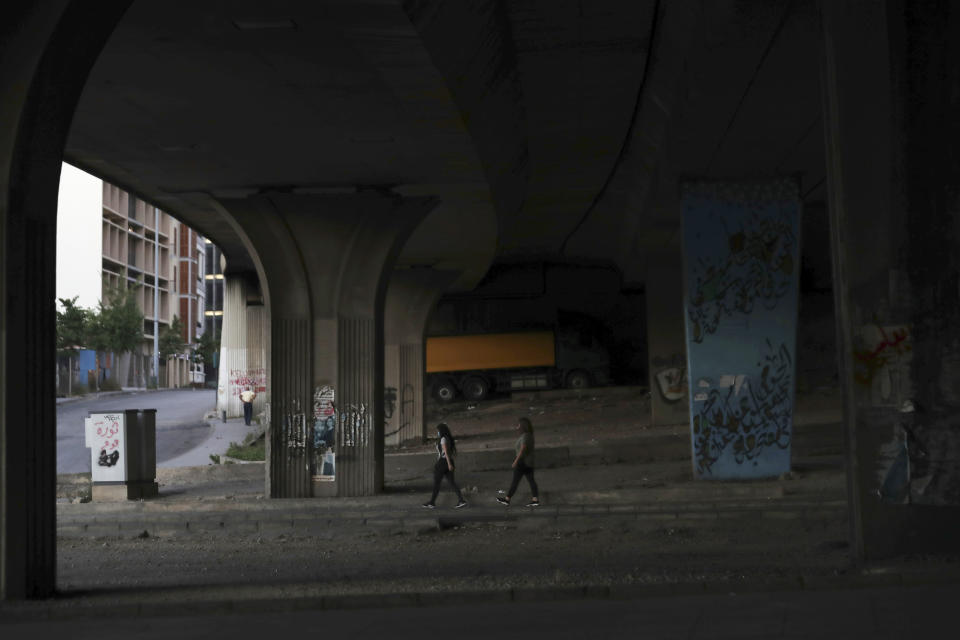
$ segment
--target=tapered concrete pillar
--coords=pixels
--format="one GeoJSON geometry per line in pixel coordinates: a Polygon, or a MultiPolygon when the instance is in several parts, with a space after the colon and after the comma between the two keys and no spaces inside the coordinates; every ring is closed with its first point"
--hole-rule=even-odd
{"type": "Polygon", "coordinates": [[[388,278],[401,247],[418,222],[438,203],[434,198],[408,198],[372,191],[346,195],[300,195],[283,193],[220,201],[222,208],[236,222],[257,264],[270,316],[270,427],[268,462],[268,492],[271,497],[304,497],[312,495],[359,496],[380,492],[383,482],[383,311],[388,278]]]}
{"type": "Polygon", "coordinates": [[[55,492],[56,454],[54,300],[57,195],[63,149],[72,114],[89,71],[107,36],[129,2],[108,1],[91,6],[85,3],[60,1],[40,3],[13,0],[0,6],[0,150],[0,594],[5,599],[52,596],[55,586],[55,492]]]}
{"type": "Polygon", "coordinates": [[[689,418],[687,369],[683,311],[683,276],[680,249],[677,245],[674,250],[651,253],[647,267],[646,284],[648,364],[652,425],[685,424],[689,418]]]}
{"type": "Polygon", "coordinates": [[[228,417],[238,417],[244,415],[240,393],[248,386],[257,393],[253,406],[254,415],[260,414],[269,403],[268,366],[266,346],[269,338],[268,315],[254,274],[227,274],[224,279],[223,323],[222,328],[218,377],[217,406],[218,416],[225,410],[228,417]]]}
{"type": "Polygon", "coordinates": [[[960,94],[960,72],[956,63],[960,52],[960,10],[955,3],[839,2],[823,1],[820,5],[822,21],[824,103],[831,235],[840,374],[844,393],[844,419],[852,554],[857,561],[896,554],[958,548],[960,521],[960,317],[958,241],[960,237],[960,129],[955,98],[960,94]]]}
{"type": "Polygon", "coordinates": [[[406,443],[422,443],[428,434],[424,420],[425,388],[424,334],[428,318],[444,288],[456,279],[457,273],[426,268],[394,269],[388,287],[385,308],[385,355],[384,359],[385,375],[384,415],[386,444],[394,446],[406,443]]]}

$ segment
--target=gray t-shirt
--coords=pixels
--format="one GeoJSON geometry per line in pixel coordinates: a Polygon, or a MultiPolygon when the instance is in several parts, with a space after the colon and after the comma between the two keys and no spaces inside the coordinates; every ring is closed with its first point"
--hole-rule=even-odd
{"type": "Polygon", "coordinates": [[[518,439],[515,446],[515,451],[518,456],[524,444],[526,448],[522,461],[525,464],[529,467],[534,467],[534,441],[533,434],[525,432],[524,431],[518,439]]]}

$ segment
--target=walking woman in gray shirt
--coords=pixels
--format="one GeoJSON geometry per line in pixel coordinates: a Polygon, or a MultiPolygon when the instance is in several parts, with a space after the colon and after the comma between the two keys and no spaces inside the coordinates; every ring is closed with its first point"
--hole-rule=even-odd
{"type": "Polygon", "coordinates": [[[512,464],[513,476],[510,487],[506,495],[497,497],[497,501],[505,505],[509,505],[512,497],[516,492],[521,477],[526,477],[530,486],[532,496],[531,501],[525,505],[529,507],[536,507],[540,505],[538,494],[538,488],[534,476],[534,451],[535,445],[532,424],[528,418],[523,417],[519,419],[516,427],[520,434],[515,446],[516,455],[512,464]]]}

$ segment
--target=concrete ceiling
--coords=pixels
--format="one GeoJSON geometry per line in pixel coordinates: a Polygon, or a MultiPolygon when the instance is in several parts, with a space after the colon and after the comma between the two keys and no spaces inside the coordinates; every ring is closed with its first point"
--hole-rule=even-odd
{"type": "Polygon", "coordinates": [[[716,178],[800,174],[807,199],[822,199],[823,154],[819,107],[817,17],[814,0],[788,2],[605,0],[443,2],[439,0],[293,0],[224,2],[136,0],[95,66],[76,114],[65,159],[138,193],[199,229],[223,247],[234,269],[253,268],[235,231],[209,203],[210,198],[271,191],[316,192],[377,186],[412,195],[438,195],[443,203],[410,238],[400,263],[463,272],[455,288],[467,289],[480,279],[491,261],[557,257],[616,262],[630,282],[642,281],[646,254],[674,240],[680,214],[668,204],[678,176],[716,178]]]}

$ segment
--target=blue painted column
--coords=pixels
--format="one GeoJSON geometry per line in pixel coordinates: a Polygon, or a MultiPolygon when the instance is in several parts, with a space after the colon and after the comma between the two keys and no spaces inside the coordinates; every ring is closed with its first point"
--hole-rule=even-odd
{"type": "Polygon", "coordinates": [[[726,479],[771,477],[789,471],[795,385],[795,364],[800,256],[800,203],[797,182],[791,179],[758,182],[686,182],[680,187],[683,220],[684,302],[688,370],[693,474],[697,479],[726,479]]]}

